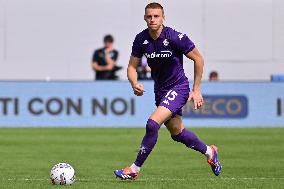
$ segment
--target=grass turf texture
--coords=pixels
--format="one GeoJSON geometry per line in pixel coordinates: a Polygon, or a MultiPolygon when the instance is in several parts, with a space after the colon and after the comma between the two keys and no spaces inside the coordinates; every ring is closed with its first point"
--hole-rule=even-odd
{"type": "Polygon", "coordinates": [[[270,188],[284,188],[284,129],[276,128],[268,129],[262,128],[246,129],[248,128],[234,129],[214,128],[192,129],[208,144],[214,143],[219,147],[220,159],[223,165],[223,171],[219,177],[215,177],[202,155],[192,150],[188,149],[183,145],[172,141],[166,129],[160,129],[158,143],[144,165],[142,173],[137,181],[122,181],[115,178],[112,171],[129,165],[136,157],[137,149],[144,134],[144,129],[120,129],[116,128],[104,129],[85,129],[45,128],[11,129],[1,128],[0,133],[0,188],[28,188],[61,188],[62,186],[53,186],[48,179],[50,170],[53,165],[60,162],[67,162],[74,166],[78,179],[75,184],[65,188],[144,188],[180,188],[270,188]]]}

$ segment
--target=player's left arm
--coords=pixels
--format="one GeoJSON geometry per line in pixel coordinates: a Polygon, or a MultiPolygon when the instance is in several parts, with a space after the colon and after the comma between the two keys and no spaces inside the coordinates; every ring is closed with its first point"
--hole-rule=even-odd
{"type": "Polygon", "coordinates": [[[202,105],[203,103],[203,99],[200,88],[202,76],[203,72],[204,60],[202,56],[196,47],[194,47],[191,51],[186,54],[186,57],[194,61],[194,80],[192,93],[190,95],[188,101],[193,100],[195,109],[199,109],[202,105]]]}
{"type": "Polygon", "coordinates": [[[197,109],[201,107],[203,103],[203,99],[201,94],[200,85],[203,72],[203,69],[204,61],[202,56],[197,49],[194,44],[188,37],[186,34],[180,33],[176,31],[173,31],[173,40],[175,49],[185,55],[188,58],[194,61],[194,80],[193,89],[190,95],[188,100],[193,100],[194,102],[195,109],[197,109]]]}

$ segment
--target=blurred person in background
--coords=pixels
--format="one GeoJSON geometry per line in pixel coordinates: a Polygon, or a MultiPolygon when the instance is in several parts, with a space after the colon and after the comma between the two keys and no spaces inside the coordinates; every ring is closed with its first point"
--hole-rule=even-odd
{"type": "Polygon", "coordinates": [[[137,68],[138,80],[151,80],[151,68],[148,66],[147,59],[145,56],[145,54],[141,59],[141,60],[137,68]]]}
{"type": "Polygon", "coordinates": [[[212,71],[211,73],[210,71],[209,77],[209,81],[218,81],[219,80],[219,76],[217,71],[212,71]]]}
{"type": "Polygon", "coordinates": [[[106,35],[103,40],[104,43],[104,47],[96,50],[95,51],[93,55],[92,62],[92,68],[95,72],[95,80],[118,80],[118,75],[117,77],[116,72],[122,68],[122,67],[116,65],[116,60],[117,62],[119,52],[115,49],[113,48],[114,38],[110,35],[106,35]]]}

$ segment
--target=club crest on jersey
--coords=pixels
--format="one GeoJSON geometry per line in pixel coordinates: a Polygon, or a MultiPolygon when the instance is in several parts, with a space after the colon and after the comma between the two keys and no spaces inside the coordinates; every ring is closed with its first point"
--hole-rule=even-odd
{"type": "Polygon", "coordinates": [[[167,51],[154,52],[150,54],[146,53],[144,54],[146,58],[151,58],[149,59],[158,58],[168,58],[172,56],[172,51],[166,50],[167,51]]]}
{"type": "Polygon", "coordinates": [[[169,42],[166,38],[163,42],[164,46],[168,46],[169,44],[169,42]]]}

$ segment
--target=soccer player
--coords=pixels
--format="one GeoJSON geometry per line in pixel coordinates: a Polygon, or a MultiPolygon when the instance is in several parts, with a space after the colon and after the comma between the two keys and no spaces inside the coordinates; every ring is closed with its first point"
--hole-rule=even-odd
{"type": "Polygon", "coordinates": [[[188,100],[194,100],[195,109],[201,108],[203,100],[200,90],[200,86],[203,70],[203,58],[194,44],[185,34],[178,32],[171,28],[163,25],[165,17],[163,7],[158,3],[150,3],[145,8],[144,19],[149,27],[137,35],[133,43],[131,56],[128,67],[127,74],[135,95],[142,96],[144,92],[144,88],[142,84],[137,81],[137,74],[136,69],[143,54],[147,57],[148,64],[151,68],[151,74],[155,84],[154,86],[155,98],[157,108],[148,119],[146,126],[146,133],[142,141],[141,146],[136,159],[132,165],[123,169],[114,171],[114,174],[121,179],[134,179],[138,177],[141,167],[151,152],[155,145],[158,137],[158,131],[161,125],[165,124],[170,133],[173,140],[182,143],[188,147],[205,155],[213,172],[217,177],[221,172],[222,166],[218,160],[217,149],[214,145],[208,146],[203,142],[191,131],[185,129],[182,119],[182,107],[186,104],[188,100]],[[188,79],[185,75],[183,67],[183,55],[194,61],[194,78],[193,89],[191,93],[190,92],[188,79]]]}

